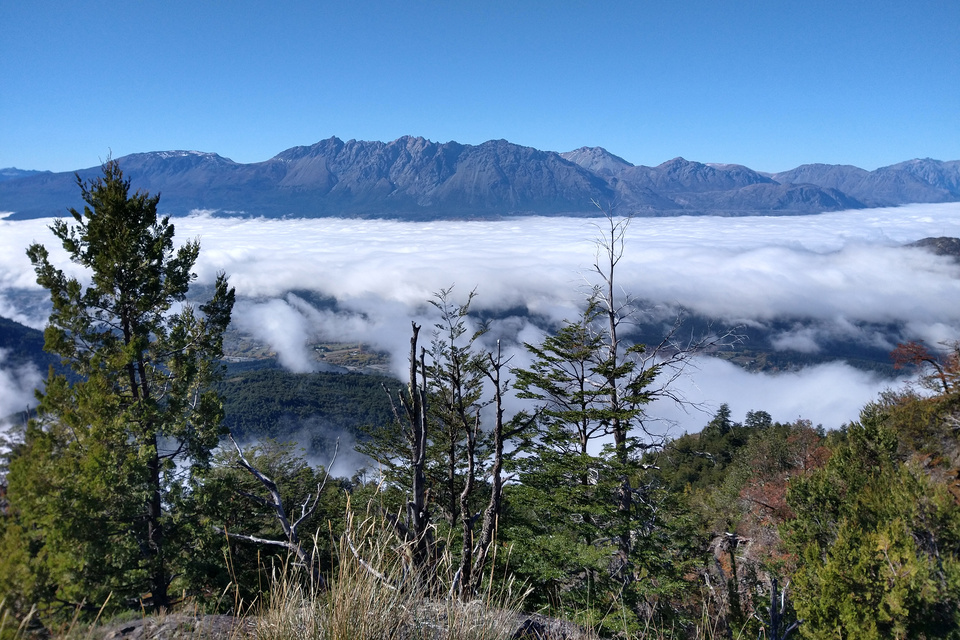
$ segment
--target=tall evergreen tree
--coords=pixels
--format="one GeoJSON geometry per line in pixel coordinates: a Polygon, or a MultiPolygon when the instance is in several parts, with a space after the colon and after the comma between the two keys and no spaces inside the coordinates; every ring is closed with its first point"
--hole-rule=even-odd
{"type": "Polygon", "coordinates": [[[190,520],[179,507],[190,498],[194,472],[205,467],[221,433],[222,404],[211,388],[222,352],[222,335],[229,322],[235,295],[222,274],[217,278],[212,298],[196,312],[186,300],[200,246],[196,239],[174,249],[174,226],[157,212],[159,197],[131,189],[116,160],[103,165],[103,176],[86,183],[76,178],[86,205],[82,212],[70,209],[74,224],[62,218],[50,226],[72,262],[82,268],[90,284],[54,266],[44,245],[32,244],[27,251],[40,285],[50,292],[53,309],[45,334],[46,350],[59,356],[71,373],[69,377],[51,372],[37,412],[12,460],[9,473],[9,498],[19,534],[27,537],[34,598],[50,603],[102,602],[110,593],[115,604],[159,608],[171,605],[171,583],[191,543],[190,520]]]}
{"type": "MultiPolygon", "coordinates": [[[[427,356],[426,380],[429,420],[435,427],[428,449],[428,457],[436,462],[428,462],[428,473],[442,511],[451,528],[456,527],[463,517],[470,518],[470,506],[461,504],[460,498],[467,485],[472,485],[478,469],[469,467],[480,462],[486,444],[483,432],[479,429],[478,414],[486,402],[483,398],[484,370],[486,365],[483,353],[476,347],[476,341],[486,330],[482,327],[472,333],[469,328],[470,306],[476,292],[471,292],[464,303],[454,302],[451,288],[440,290],[430,302],[440,313],[427,356]]],[[[472,494],[472,488],[465,493],[472,494]]]]}
{"type": "Polygon", "coordinates": [[[520,397],[537,402],[535,428],[524,434],[526,455],[517,460],[522,486],[511,490],[509,534],[517,539],[521,557],[520,574],[547,586],[549,599],[581,600],[600,611],[614,604],[645,619],[669,611],[669,598],[685,587],[680,578],[689,555],[675,502],[651,474],[642,455],[659,449],[663,437],[647,430],[645,406],[657,397],[677,398],[669,386],[703,344],[676,345],[672,331],[651,349],[631,339],[629,328],[641,311],[633,298],[621,290],[617,278],[625,250],[628,220],[609,216],[596,243],[597,252],[592,271],[595,281],[581,314],[538,345],[525,345],[534,358],[528,369],[513,370],[520,397]]]}

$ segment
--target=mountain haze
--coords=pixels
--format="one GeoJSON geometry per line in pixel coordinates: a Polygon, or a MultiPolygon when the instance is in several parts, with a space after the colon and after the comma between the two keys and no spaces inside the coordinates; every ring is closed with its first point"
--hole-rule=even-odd
{"type": "MultiPolygon", "coordinates": [[[[852,166],[812,164],[770,175],[736,164],[707,164],[676,158],[654,167],[635,165],[597,146],[561,153],[543,151],[497,139],[477,145],[432,142],[421,137],[406,136],[390,142],[330,139],[285,150],[265,162],[240,164],[211,152],[169,151],[130,154],[118,160],[136,188],[162,194],[161,208],[177,216],[197,209],[217,211],[220,215],[256,215],[268,217],[382,217],[415,220],[454,218],[494,218],[518,215],[597,215],[599,206],[623,213],[651,216],[678,215],[791,215],[918,202],[960,201],[960,161],[913,160],[870,172],[852,166]]],[[[31,172],[0,169],[0,211],[11,211],[16,219],[62,214],[69,206],[81,207],[75,176],[87,181],[100,173],[99,166],[72,173],[31,172]]]]}

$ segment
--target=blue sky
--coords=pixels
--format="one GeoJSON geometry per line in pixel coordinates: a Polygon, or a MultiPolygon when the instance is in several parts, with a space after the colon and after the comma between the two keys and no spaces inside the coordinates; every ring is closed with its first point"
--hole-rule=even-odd
{"type": "Polygon", "coordinates": [[[334,135],[343,139],[388,140],[407,134],[474,144],[497,138],[556,152],[598,144],[636,164],[655,165],[678,155],[698,161],[738,163],[772,172],[811,162],[853,164],[869,169],[916,157],[960,160],[960,3],[955,0],[649,1],[485,2],[284,2],[141,0],[122,2],[0,1],[0,166],[64,171],[97,165],[110,151],[116,157],[140,151],[191,149],[216,152],[239,162],[260,162],[291,146],[306,145],[334,135]]]}

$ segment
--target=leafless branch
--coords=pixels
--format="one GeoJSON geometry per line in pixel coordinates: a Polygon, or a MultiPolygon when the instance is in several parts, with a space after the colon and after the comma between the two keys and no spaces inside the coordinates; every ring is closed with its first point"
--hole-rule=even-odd
{"type": "Polygon", "coordinates": [[[291,525],[283,504],[279,488],[273,480],[249,462],[238,443],[230,433],[229,437],[238,454],[238,464],[256,478],[269,494],[269,499],[241,492],[262,506],[271,508],[281,526],[286,540],[274,540],[243,534],[225,533],[229,537],[250,542],[284,547],[295,554],[300,564],[309,568],[315,584],[322,590],[327,586],[314,561],[304,549],[299,538],[298,527],[315,512],[323,489],[329,476],[329,470],[336,458],[339,448],[339,439],[336,447],[333,458],[325,470],[324,480],[317,486],[317,493],[312,502],[309,495],[301,506],[301,516],[291,525]]]}

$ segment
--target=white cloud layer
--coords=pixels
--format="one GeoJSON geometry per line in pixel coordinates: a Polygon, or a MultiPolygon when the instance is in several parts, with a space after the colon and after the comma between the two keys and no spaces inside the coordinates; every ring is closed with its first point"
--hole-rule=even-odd
{"type": "Polygon", "coordinates": [[[802,417],[831,430],[857,419],[864,404],[875,399],[880,392],[894,385],[888,381],[838,361],[805,368],[799,371],[773,374],[750,373],[728,362],[714,358],[702,358],[697,363],[696,369],[677,381],[676,387],[691,404],[702,405],[704,412],[682,408],[671,402],[658,400],[653,403],[650,414],[660,420],[652,429],[658,431],[666,430],[674,436],[702,428],[722,402],[728,403],[734,421],[742,421],[748,411],[765,410],[777,421],[789,423],[802,417]]]}
{"type": "MultiPolygon", "coordinates": [[[[477,287],[476,310],[507,310],[522,306],[554,321],[575,315],[595,252],[598,220],[562,218],[525,218],[491,221],[409,223],[379,220],[218,218],[202,213],[175,221],[179,239],[200,237],[202,249],[197,268],[200,283],[211,283],[218,271],[226,271],[240,295],[251,297],[236,308],[236,325],[270,343],[291,370],[308,370],[314,366],[303,345],[317,337],[359,340],[396,353],[395,371],[403,372],[411,319],[430,325],[428,299],[438,290],[455,284],[458,295],[477,287]],[[338,299],[340,312],[315,309],[289,290],[315,291],[338,299]]],[[[774,338],[774,347],[815,354],[825,339],[852,341],[888,348],[891,337],[868,326],[890,323],[901,327],[898,339],[922,338],[932,343],[960,336],[960,267],[950,259],[899,246],[929,236],[960,236],[960,204],[952,203],[829,213],[815,216],[721,218],[711,217],[639,218],[632,221],[617,279],[621,288],[656,305],[679,305],[708,316],[755,325],[785,319],[798,323],[774,338]]],[[[736,413],[765,408],[778,420],[804,416],[831,428],[856,417],[856,411],[886,384],[839,363],[778,376],[754,375],[708,359],[692,380],[698,399],[712,408],[727,400],[736,413]]],[[[24,249],[33,240],[45,243],[58,265],[67,264],[45,221],[0,221],[0,314],[39,327],[43,314],[22,308],[18,292],[37,289],[24,249]]],[[[500,322],[522,341],[539,332],[520,318],[500,322]]],[[[706,420],[701,414],[680,419],[684,429],[699,428],[706,420]]]]}
{"type": "Polygon", "coordinates": [[[6,350],[0,348],[0,430],[3,429],[2,421],[12,415],[25,410],[36,405],[34,397],[34,390],[42,383],[42,377],[38,369],[32,365],[8,366],[8,354],[6,350]]]}

